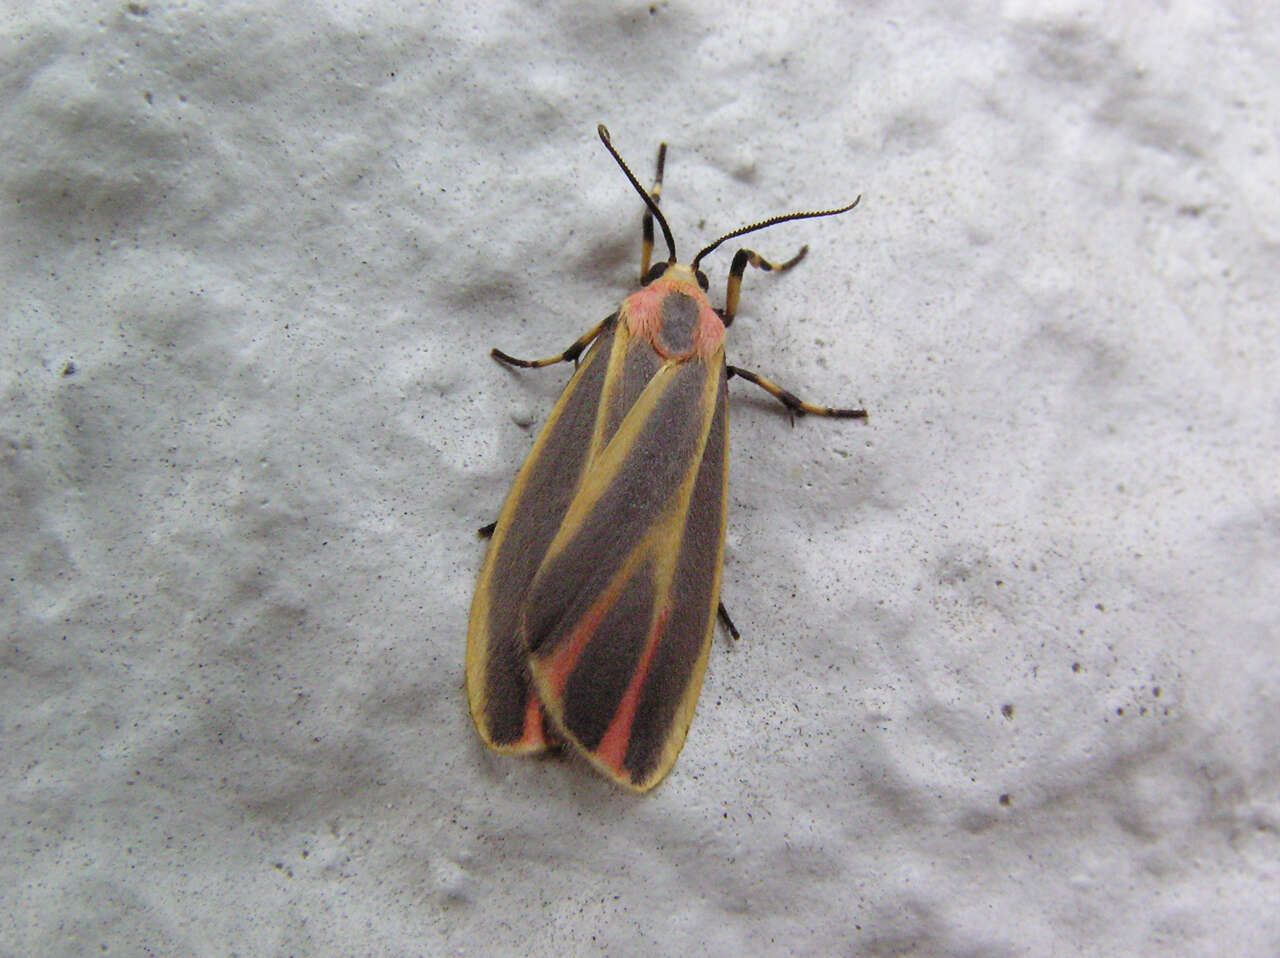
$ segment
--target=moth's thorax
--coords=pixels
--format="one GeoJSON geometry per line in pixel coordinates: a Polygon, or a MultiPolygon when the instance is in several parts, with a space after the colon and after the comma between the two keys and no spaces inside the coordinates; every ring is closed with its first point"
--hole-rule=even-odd
{"type": "Polygon", "coordinates": [[[631,334],[646,341],[665,359],[680,360],[695,358],[711,360],[723,344],[725,328],[697,281],[694,272],[687,266],[672,264],[662,276],[626,298],[621,307],[621,320],[626,323],[631,334]]]}

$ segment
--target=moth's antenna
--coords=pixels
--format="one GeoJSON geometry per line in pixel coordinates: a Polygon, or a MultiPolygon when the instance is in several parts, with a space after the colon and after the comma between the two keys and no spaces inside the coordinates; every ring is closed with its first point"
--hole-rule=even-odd
{"type": "Polygon", "coordinates": [[[729,239],[789,221],[835,215],[852,210],[860,200],[860,194],[853,202],[841,208],[818,211],[790,213],[778,216],[737,229],[722,236],[700,251],[692,261],[691,267],[696,270],[700,261],[724,242],[729,239]]]}
{"type": "Polygon", "coordinates": [[[658,205],[640,183],[612,145],[609,132],[603,124],[598,124],[598,133],[601,140],[620,167],[630,182],[644,200],[647,206],[657,219],[661,227],[666,244],[669,250],[669,263],[676,263],[676,256],[674,242],[671,231],[658,205]]]}

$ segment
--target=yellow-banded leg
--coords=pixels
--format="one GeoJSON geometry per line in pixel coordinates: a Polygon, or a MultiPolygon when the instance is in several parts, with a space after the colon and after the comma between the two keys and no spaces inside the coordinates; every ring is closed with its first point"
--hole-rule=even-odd
{"type": "MultiPolygon", "coordinates": [[[[642,226],[641,270],[640,275],[642,284],[649,271],[654,243],[654,218],[651,209],[646,205],[642,226]]],[[[659,145],[656,164],[656,172],[653,185],[649,194],[656,205],[660,202],[661,192],[665,163],[667,144],[664,142],[659,145]]]]}

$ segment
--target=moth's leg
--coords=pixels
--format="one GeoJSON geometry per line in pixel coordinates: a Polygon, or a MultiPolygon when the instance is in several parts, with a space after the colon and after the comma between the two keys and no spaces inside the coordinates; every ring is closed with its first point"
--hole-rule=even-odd
{"type": "Polygon", "coordinates": [[[802,400],[792,393],[769,380],[753,372],[730,365],[727,369],[727,378],[737,376],[762,388],[782,404],[792,416],[799,415],[812,415],[836,418],[867,419],[866,409],[837,408],[817,405],[802,400]]]}
{"type": "MultiPolygon", "coordinates": [[[[641,270],[640,274],[642,283],[649,270],[654,243],[654,218],[651,209],[646,205],[642,226],[641,270]]],[[[660,202],[661,192],[667,147],[667,143],[660,143],[658,150],[654,182],[649,194],[656,205],[660,202]]]]}
{"type": "Polygon", "coordinates": [[[802,247],[794,257],[780,264],[771,263],[752,250],[740,249],[735,255],[731,264],[727,285],[725,308],[719,313],[726,327],[732,324],[739,303],[740,291],[743,275],[748,264],[765,271],[786,271],[798,264],[805,257],[808,249],[807,245],[802,247]]]}
{"type": "Polygon", "coordinates": [[[592,328],[559,355],[535,360],[527,360],[515,358],[496,348],[491,349],[491,356],[506,365],[522,368],[541,368],[558,363],[571,361],[575,363],[585,350],[616,316],[614,314],[592,328]]]}
{"type": "Polygon", "coordinates": [[[739,630],[735,626],[723,602],[719,602],[717,611],[718,617],[734,640],[738,640],[740,636],[739,630]]]}

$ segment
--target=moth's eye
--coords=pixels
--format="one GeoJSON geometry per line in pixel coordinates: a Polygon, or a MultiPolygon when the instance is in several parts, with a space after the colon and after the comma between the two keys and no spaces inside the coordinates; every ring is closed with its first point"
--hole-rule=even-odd
{"type": "Polygon", "coordinates": [[[707,276],[700,270],[696,270],[696,278],[699,285],[704,292],[707,291],[709,286],[707,276]]]}
{"type": "Polygon", "coordinates": [[[652,265],[646,274],[643,279],[643,284],[647,285],[661,278],[666,271],[668,264],[664,262],[652,265]]]}

